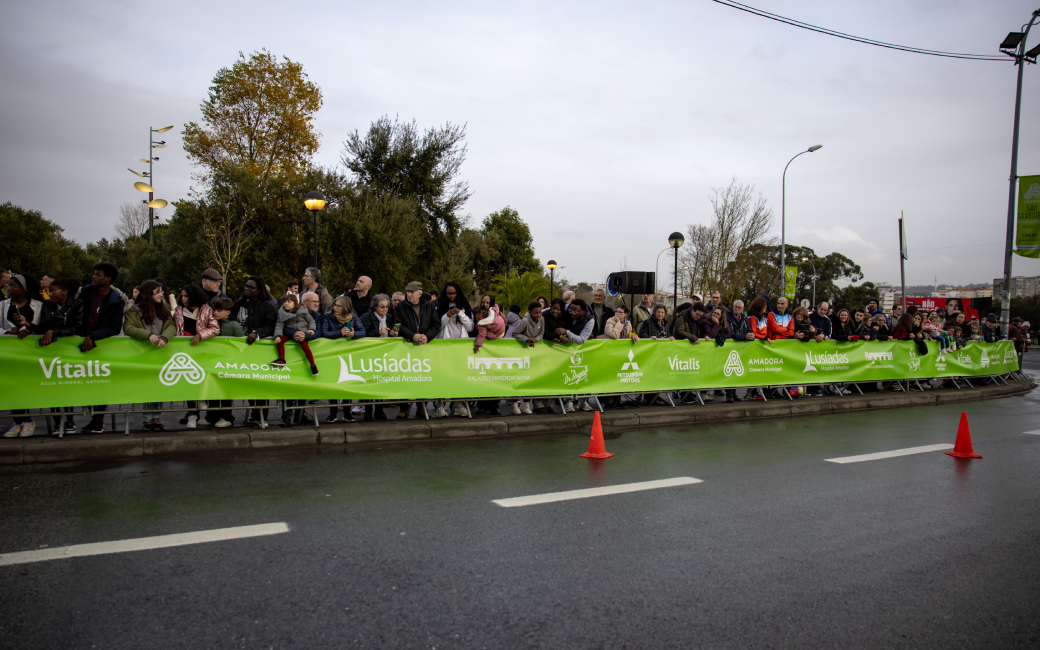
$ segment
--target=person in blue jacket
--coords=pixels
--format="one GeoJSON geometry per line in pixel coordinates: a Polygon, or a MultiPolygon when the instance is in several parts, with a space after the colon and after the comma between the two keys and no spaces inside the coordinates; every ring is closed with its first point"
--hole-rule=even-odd
{"type": "MultiPolygon", "coordinates": [[[[81,289],[80,299],[84,307],[84,316],[80,334],[85,337],[79,349],[85,354],[97,347],[97,342],[121,334],[124,314],[124,304],[121,296],[112,285],[118,277],[118,270],[114,265],[107,263],[100,263],[95,266],[92,282],[81,289]]],[[[95,413],[90,423],[81,431],[85,433],[102,433],[105,405],[94,406],[95,413]]]]}

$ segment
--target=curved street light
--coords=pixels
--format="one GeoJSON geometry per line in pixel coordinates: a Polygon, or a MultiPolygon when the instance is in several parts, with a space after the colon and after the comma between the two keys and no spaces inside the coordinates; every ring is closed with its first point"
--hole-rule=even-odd
{"type": "Polygon", "coordinates": [[[317,214],[326,206],[326,201],[325,196],[319,191],[315,190],[306,194],[304,198],[304,205],[312,213],[313,219],[313,267],[318,268],[318,254],[317,231],[317,214]]]}
{"type": "Polygon", "coordinates": [[[792,157],[786,165],[783,173],[782,186],[782,238],[780,262],[781,280],[781,296],[785,287],[786,272],[785,243],[785,204],[786,182],[786,173],[787,169],[793,160],[802,154],[814,152],[822,148],[821,144],[811,146],[806,150],[799,153],[792,157]]]}

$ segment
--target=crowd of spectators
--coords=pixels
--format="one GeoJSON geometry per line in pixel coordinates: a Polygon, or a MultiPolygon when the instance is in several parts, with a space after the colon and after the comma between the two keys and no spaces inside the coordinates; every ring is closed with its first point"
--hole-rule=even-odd
{"type": "MultiPolygon", "coordinates": [[[[730,341],[770,343],[790,338],[808,344],[826,341],[913,341],[926,354],[925,341],[936,341],[941,351],[960,349],[971,341],[993,342],[1004,338],[993,313],[980,320],[966,316],[958,301],[949,301],[950,308],[931,311],[897,305],[885,314],[873,299],[862,309],[832,311],[826,300],[810,310],[800,305],[791,310],[787,297],[756,296],[747,306],[741,299],[725,305],[718,290],[669,310],[647,293],[635,307],[609,303],[602,289],[594,290],[590,305],[570,291],[550,301],[543,296],[527,305],[511,305],[505,312],[492,294],[481,295],[472,306],[458,283],[448,281],[443,288],[426,291],[419,281],[408,282],[403,292],[375,293],[367,275],[347,284],[335,297],[322,282],[319,268],[306,268],[300,281],[289,281],[278,299],[260,276],[248,276],[240,296],[233,300],[221,291],[223,278],[214,268],[203,271],[198,282],[172,292],[161,278],[149,279],[125,293],[114,286],[119,276],[115,265],[100,263],[85,287],[77,279],[0,271],[0,332],[21,338],[36,334],[42,347],[61,337],[82,337],[79,349],[86,354],[112,336],[125,335],[163,349],[172,337],[190,337],[193,346],[215,337],[243,337],[250,346],[260,339],[274,339],[278,356],[269,365],[283,366],[303,354],[313,375],[320,374],[308,342],[319,339],[399,338],[421,346],[435,339],[472,339],[475,354],[486,340],[508,338],[532,347],[543,341],[580,345],[591,339],[682,340],[695,344],[726,345],[730,341]]],[[[326,422],[387,419],[384,407],[399,406],[398,418],[408,418],[412,404],[355,404],[332,400],[326,422]]],[[[233,426],[232,401],[208,401],[205,416],[194,401],[180,422],[191,430],[204,423],[222,429],[233,426]]],[[[498,400],[435,402],[435,418],[499,412],[498,400]]],[[[1006,330],[1020,358],[1031,341],[1030,324],[1014,317],[1006,330]]],[[[307,400],[287,400],[281,414],[282,425],[313,424],[305,413],[307,400]]],[[[14,411],[15,421],[4,437],[34,436],[35,423],[26,411],[14,411]]],[[[162,403],[147,403],[142,410],[142,429],[163,430],[162,403]]],[[[518,400],[507,404],[515,415],[554,411],[547,400],[518,400]]],[[[265,427],[270,406],[266,400],[250,400],[245,423],[265,427]]],[[[106,406],[98,404],[82,433],[103,433],[106,406]]],[[[563,402],[564,411],[593,410],[587,399],[563,402]]],[[[64,416],[63,433],[76,433],[75,421],[68,414],[55,416],[55,429],[64,416]]],[[[739,400],[735,390],[713,392],[731,402],[739,400]]]]}

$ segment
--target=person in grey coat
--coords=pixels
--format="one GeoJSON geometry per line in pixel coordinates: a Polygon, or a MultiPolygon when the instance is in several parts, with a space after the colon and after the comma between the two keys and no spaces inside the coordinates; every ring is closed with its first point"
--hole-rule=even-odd
{"type": "MultiPolygon", "coordinates": [[[[528,313],[516,326],[512,333],[513,338],[529,347],[533,347],[544,338],[545,330],[545,321],[542,316],[541,304],[537,301],[533,301],[528,306],[528,313]]],[[[513,414],[532,414],[532,400],[527,401],[520,399],[512,405],[513,414]]],[[[534,408],[551,412],[551,409],[546,407],[544,400],[533,401],[534,408]]]]}
{"type": "MultiPolygon", "coordinates": [[[[301,309],[296,297],[291,295],[286,297],[282,307],[278,309],[277,321],[274,332],[279,357],[269,365],[279,367],[286,366],[284,345],[286,341],[290,340],[289,336],[284,333],[288,328],[299,332],[305,332],[310,335],[315,335],[316,324],[308,309],[301,309]]],[[[306,339],[297,341],[303,349],[311,367],[312,375],[317,376],[319,373],[306,339]]]]}

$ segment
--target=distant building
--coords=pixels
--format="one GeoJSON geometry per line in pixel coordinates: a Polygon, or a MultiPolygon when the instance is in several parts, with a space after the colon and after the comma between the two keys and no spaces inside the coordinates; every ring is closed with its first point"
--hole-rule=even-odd
{"type": "MultiPolygon", "coordinates": [[[[1040,276],[1027,277],[1023,276],[1012,276],[1010,284],[1010,298],[1033,296],[1040,293],[1040,276]]],[[[998,278],[993,280],[993,287],[989,294],[996,299],[1000,298],[1003,293],[1003,278],[998,278]]]]}

